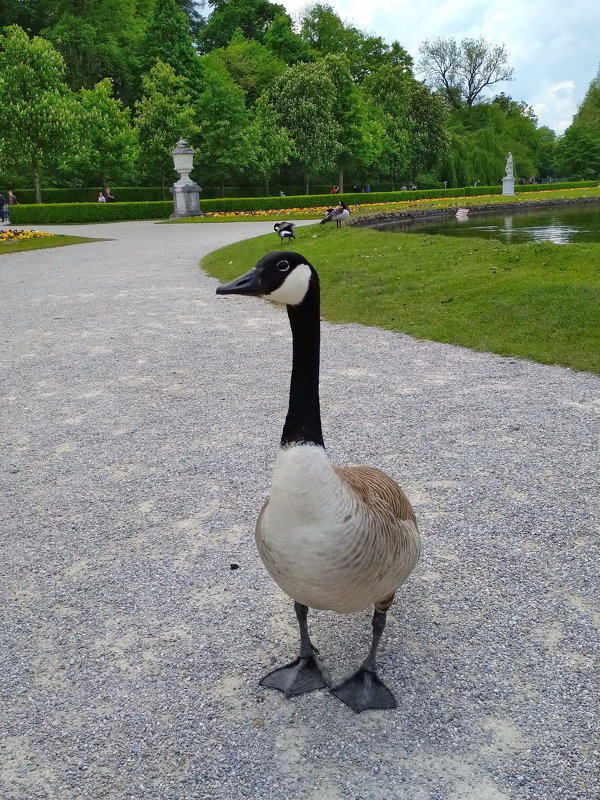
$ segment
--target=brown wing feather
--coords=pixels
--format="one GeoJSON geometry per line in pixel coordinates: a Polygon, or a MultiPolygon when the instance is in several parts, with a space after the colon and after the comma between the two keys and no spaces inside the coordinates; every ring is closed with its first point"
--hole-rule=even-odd
{"type": "Polygon", "coordinates": [[[398,484],[384,472],[375,468],[361,466],[343,467],[333,466],[334,471],[346,482],[365,504],[372,508],[377,512],[392,516],[397,519],[416,523],[416,516],[408,499],[398,484]]]}

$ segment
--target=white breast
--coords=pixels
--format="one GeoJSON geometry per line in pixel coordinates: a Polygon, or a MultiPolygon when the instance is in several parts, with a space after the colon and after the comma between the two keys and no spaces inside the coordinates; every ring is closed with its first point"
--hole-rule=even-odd
{"type": "MultiPolygon", "coordinates": [[[[410,554],[403,552],[402,537],[394,535],[385,538],[377,529],[377,519],[362,514],[358,500],[334,471],[322,447],[311,445],[296,445],[281,449],[275,465],[270,499],[259,518],[256,529],[257,544],[263,563],[276,582],[290,597],[309,607],[348,612],[362,610],[392,594],[411,572],[419,550],[410,554]]],[[[405,522],[416,533],[416,527],[410,522],[405,522]]]]}

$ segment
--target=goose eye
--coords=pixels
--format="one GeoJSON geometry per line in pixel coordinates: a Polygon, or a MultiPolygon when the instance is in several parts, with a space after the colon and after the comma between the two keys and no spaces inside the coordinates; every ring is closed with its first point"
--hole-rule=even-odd
{"type": "Polygon", "coordinates": [[[279,262],[276,264],[278,270],[282,272],[286,272],[290,269],[290,265],[288,261],[287,260],[283,260],[279,262]]]}

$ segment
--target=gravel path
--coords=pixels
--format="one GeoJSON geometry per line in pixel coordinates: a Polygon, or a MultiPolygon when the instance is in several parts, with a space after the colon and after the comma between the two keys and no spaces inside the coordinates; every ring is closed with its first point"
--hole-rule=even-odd
{"type": "MultiPolygon", "coordinates": [[[[197,269],[198,258],[218,246],[272,229],[271,223],[163,226],[146,222],[51,228],[56,231],[110,237],[115,240],[0,257],[2,324],[2,496],[0,502],[0,797],[4,800],[470,800],[591,800],[598,797],[598,477],[599,378],[588,374],[470,351],[355,325],[324,325],[322,383],[323,429],[333,461],[377,465],[399,479],[416,506],[424,541],[424,557],[393,607],[380,652],[381,674],[399,699],[398,711],[357,715],[323,690],[291,700],[256,685],[263,672],[296,656],[297,632],[291,604],[266,575],[254,548],[252,524],[266,495],[286,406],[291,356],[286,313],[256,298],[215,298],[215,282],[197,269]]],[[[361,662],[370,637],[370,612],[346,617],[318,611],[310,616],[312,636],[337,680],[361,662]]]]}

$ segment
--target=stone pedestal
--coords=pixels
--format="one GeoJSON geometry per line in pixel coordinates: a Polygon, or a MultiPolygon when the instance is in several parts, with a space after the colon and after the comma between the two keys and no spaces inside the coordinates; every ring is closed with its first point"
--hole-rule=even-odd
{"type": "Polygon", "coordinates": [[[502,195],[515,195],[514,187],[515,183],[514,177],[505,176],[502,180],[502,195]]]}
{"type": "Polygon", "coordinates": [[[186,175],[182,175],[180,179],[176,182],[170,190],[173,196],[174,204],[174,211],[169,218],[183,218],[203,215],[200,208],[200,203],[199,196],[201,188],[186,175]]]}

